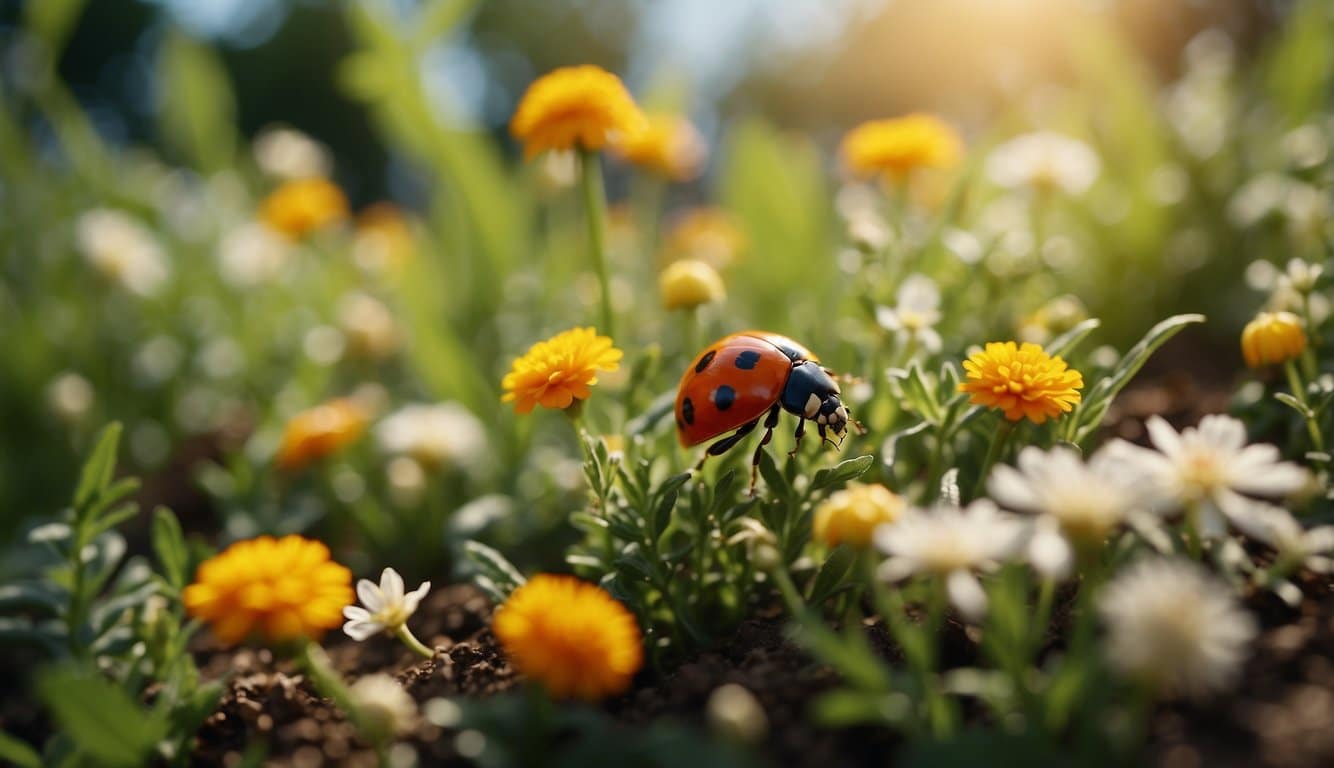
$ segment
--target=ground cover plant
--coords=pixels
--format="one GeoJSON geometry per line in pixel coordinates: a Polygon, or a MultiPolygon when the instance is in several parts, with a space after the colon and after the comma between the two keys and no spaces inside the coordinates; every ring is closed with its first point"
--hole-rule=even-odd
{"type": "Polygon", "coordinates": [[[803,133],[742,108],[694,116],[684,90],[576,57],[526,73],[495,124],[452,110],[431,73],[498,27],[523,38],[502,2],[352,2],[302,11],[335,26],[345,49],[323,77],[393,157],[383,195],[308,128],[242,129],[245,89],[224,46],[160,7],[125,71],[152,64],[154,126],[148,138],[126,136],[68,73],[105,8],[72,0],[21,3],[0,25],[0,347],[0,645],[0,760],[17,766],[316,765],[1325,765],[1334,761],[1334,459],[1329,259],[1334,236],[1334,8],[1318,0],[1283,5],[1245,45],[1223,15],[1191,32],[1166,77],[1146,72],[1112,4],[1076,13],[1059,49],[1074,78],[984,119],[910,108],[803,133]]]}

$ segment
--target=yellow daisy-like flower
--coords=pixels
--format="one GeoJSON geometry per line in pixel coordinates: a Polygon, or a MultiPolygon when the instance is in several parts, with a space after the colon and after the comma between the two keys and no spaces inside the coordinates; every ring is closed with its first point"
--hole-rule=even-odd
{"type": "Polygon", "coordinates": [[[674,115],[656,114],[649,116],[645,129],[622,137],[611,146],[613,150],[628,161],[644,169],[673,181],[687,181],[699,175],[707,155],[707,148],[702,137],[688,119],[674,115]]]}
{"type": "Polygon", "coordinates": [[[554,70],[533,82],[522,97],[510,124],[511,134],[524,144],[526,158],[531,158],[544,151],[573,149],[600,150],[615,139],[633,135],[646,128],[646,119],[618,77],[596,66],[586,65],[554,70]]]}
{"type": "Polygon", "coordinates": [[[971,403],[1001,410],[1007,420],[1017,421],[1024,417],[1038,425],[1069,411],[1082,399],[1079,390],[1084,386],[1081,373],[1069,368],[1063,358],[1050,356],[1037,344],[1026,342],[1019,346],[1012,341],[987,343],[985,349],[970,356],[963,364],[968,381],[959,384],[959,391],[969,393],[971,403]]]}
{"type": "Polygon", "coordinates": [[[285,426],[282,438],[275,457],[276,465],[283,470],[296,471],[316,460],[330,456],[356,440],[364,433],[370,417],[364,407],[349,398],[339,398],[304,411],[291,418],[285,426]]]}
{"type": "Polygon", "coordinates": [[[1241,348],[1248,367],[1255,368],[1282,363],[1299,357],[1307,346],[1307,337],[1300,319],[1294,313],[1282,312],[1261,312],[1244,328],[1241,338],[1241,348]]]}
{"type": "Polygon", "coordinates": [[[898,181],[915,170],[925,168],[950,169],[959,164],[963,151],[963,144],[957,132],[940,118],[925,114],[911,114],[902,117],[864,122],[849,132],[842,141],[841,154],[846,167],[857,175],[867,177],[879,174],[885,174],[898,181]]]}
{"type": "Polygon", "coordinates": [[[279,539],[269,536],[238,542],[200,565],[194,582],[183,591],[183,601],[188,613],[209,623],[216,637],[226,645],[235,644],[253,633],[274,644],[301,638],[319,639],[326,630],[340,626],[343,621],[342,609],[354,601],[349,569],[330,560],[330,550],[322,543],[293,534],[279,539]]]}
{"type": "Polygon", "coordinates": [[[661,273],[659,281],[663,304],[666,309],[692,309],[701,305],[723,300],[726,296],[725,286],[721,277],[714,267],[704,261],[692,259],[686,259],[670,263],[661,273]]]}
{"type": "Polygon", "coordinates": [[[535,344],[522,356],[516,359],[501,382],[505,392],[501,402],[515,402],[515,410],[521,414],[530,413],[536,405],[551,409],[561,410],[589,397],[591,385],[596,384],[598,371],[617,371],[623,352],[613,347],[611,338],[598,335],[593,327],[568,330],[535,344]]]}
{"type": "Polygon", "coordinates": [[[306,178],[286,182],[276,189],[261,203],[258,214],[261,221],[272,229],[294,239],[298,239],[347,217],[349,208],[347,199],[337,185],[324,178],[306,178]]]}
{"type": "Polygon", "coordinates": [[[510,660],[523,674],[541,683],[552,697],[595,700],[624,691],[643,662],[642,638],[634,616],[603,589],[569,576],[540,574],[515,590],[495,614],[491,627],[510,660]]]}
{"type": "Polygon", "coordinates": [[[880,484],[853,483],[833,494],[816,509],[813,521],[813,537],[831,547],[845,543],[857,548],[864,548],[870,545],[873,531],[879,525],[893,522],[900,517],[906,506],[904,499],[880,484]]]}
{"type": "Polygon", "coordinates": [[[748,237],[734,216],[719,208],[694,208],[677,217],[666,237],[663,252],[665,261],[692,259],[703,261],[718,269],[726,268],[743,254],[748,244],[748,237]]]}

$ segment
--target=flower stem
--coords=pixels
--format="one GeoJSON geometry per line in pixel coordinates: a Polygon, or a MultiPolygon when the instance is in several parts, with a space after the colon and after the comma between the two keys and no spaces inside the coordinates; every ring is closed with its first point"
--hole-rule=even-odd
{"type": "Polygon", "coordinates": [[[599,284],[601,308],[600,332],[608,336],[614,336],[614,324],[606,252],[606,201],[598,155],[588,149],[580,149],[580,158],[582,184],[591,256],[599,284]]]}
{"type": "Polygon", "coordinates": [[[413,651],[424,658],[430,659],[435,657],[434,651],[416,638],[406,624],[401,624],[395,631],[396,636],[413,651]]]}
{"type": "Polygon", "coordinates": [[[987,478],[992,467],[1003,453],[1005,447],[1015,429],[1016,423],[1006,419],[1002,419],[991,441],[986,455],[980,468],[979,473],[971,498],[979,498],[985,490],[987,478]]]}
{"type": "Polygon", "coordinates": [[[1289,385],[1293,395],[1304,408],[1304,419],[1314,450],[1324,452],[1324,441],[1317,422],[1307,400],[1305,385],[1294,361],[1290,359],[1284,365],[1289,385]]]}
{"type": "MultiPolygon", "coordinates": [[[[317,643],[307,640],[301,645],[299,661],[308,674],[313,685],[320,694],[332,700],[337,707],[342,710],[363,736],[369,737],[373,735],[364,726],[360,712],[350,691],[342,677],[333,667],[328,655],[317,643]]],[[[378,739],[368,738],[369,743],[375,743],[378,739]]]]}

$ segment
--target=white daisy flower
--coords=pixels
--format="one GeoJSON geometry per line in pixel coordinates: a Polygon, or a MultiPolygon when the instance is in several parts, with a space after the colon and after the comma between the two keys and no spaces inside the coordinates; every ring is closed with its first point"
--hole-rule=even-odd
{"type": "Polygon", "coordinates": [[[387,674],[377,673],[363,676],[350,686],[349,690],[360,714],[374,732],[385,738],[410,731],[416,723],[418,712],[416,702],[400,683],[387,674]]]}
{"type": "Polygon", "coordinates": [[[1191,562],[1153,558],[1135,563],[1116,576],[1103,590],[1098,599],[1099,611],[1108,628],[1107,655],[1112,666],[1127,676],[1154,687],[1160,693],[1198,697],[1228,688],[1236,679],[1257,631],[1256,621],[1238,603],[1227,586],[1191,562]]]}
{"type": "Polygon", "coordinates": [[[1224,415],[1211,415],[1203,418],[1198,426],[1178,433],[1161,417],[1154,416],[1145,424],[1156,452],[1118,440],[1109,447],[1117,456],[1133,463],[1149,481],[1146,487],[1162,511],[1185,508],[1195,516],[1194,523],[1203,537],[1219,539],[1226,533],[1227,521],[1241,519],[1259,505],[1252,497],[1279,498],[1301,490],[1308,482],[1308,473],[1297,464],[1281,461],[1278,449],[1270,444],[1247,445],[1245,426],[1241,421],[1224,415]]]}
{"type": "Polygon", "coordinates": [[[361,641],[383,631],[392,632],[418,652],[429,658],[433,653],[420,644],[405,626],[430,588],[430,582],[424,582],[414,591],[405,593],[405,587],[401,576],[392,568],[385,568],[382,572],[379,585],[367,579],[360,579],[355,587],[361,606],[348,606],[343,609],[343,614],[348,621],[343,625],[344,632],[354,640],[361,641]]]}
{"type": "Polygon", "coordinates": [[[451,402],[434,404],[410,404],[404,406],[381,421],[375,428],[377,441],[384,452],[391,455],[411,457],[429,470],[444,467],[476,467],[485,457],[487,442],[485,430],[478,418],[462,405],[451,402]]]}
{"type": "Polygon", "coordinates": [[[1236,527],[1245,534],[1272,547],[1277,553],[1275,571],[1286,572],[1305,567],[1316,573],[1324,574],[1334,571],[1334,526],[1328,525],[1307,529],[1287,510],[1279,507],[1264,505],[1233,521],[1236,527]]]}
{"type": "Polygon", "coordinates": [[[930,353],[938,352],[942,345],[941,337],[933,328],[941,320],[940,305],[940,294],[935,282],[924,275],[913,274],[905,278],[898,291],[894,308],[876,307],[876,320],[882,327],[895,333],[898,344],[902,347],[911,341],[919,343],[930,353]]]}
{"type": "Polygon", "coordinates": [[[294,257],[294,251],[288,240],[270,228],[258,223],[252,223],[240,227],[228,233],[219,244],[217,256],[220,274],[229,284],[239,287],[249,287],[275,280],[294,257]]]}
{"type": "Polygon", "coordinates": [[[1029,445],[1020,452],[1016,468],[1000,465],[993,470],[988,486],[991,497],[1006,507],[1038,516],[1029,545],[1029,558],[1037,570],[1049,578],[1063,578],[1070,572],[1076,547],[1081,544],[1100,546],[1112,532],[1127,522],[1143,500],[1142,481],[1131,465],[1105,450],[1099,451],[1086,464],[1074,450],[1058,446],[1047,452],[1029,445]]]}
{"type": "Polygon", "coordinates": [[[876,545],[890,557],[880,567],[879,576],[887,581],[897,582],[918,574],[934,575],[944,579],[951,603],[970,621],[979,621],[986,613],[987,597],[974,572],[993,570],[1000,561],[1014,554],[1023,542],[1024,526],[1016,519],[999,511],[989,500],[978,500],[964,508],[941,504],[929,511],[914,508],[894,522],[878,527],[873,535],[876,545]]]}
{"type": "Polygon", "coordinates": [[[135,219],[120,211],[100,208],[88,211],[79,216],[76,227],[79,247],[92,265],[106,276],[131,292],[144,297],[155,295],[167,280],[168,272],[166,257],[162,248],[153,234],[135,219]]]}
{"type": "Polygon", "coordinates": [[[990,179],[999,186],[1010,188],[1058,189],[1070,195],[1081,195],[1095,182],[1101,170],[1099,156],[1085,143],[1061,134],[1043,131],[1019,136],[995,148],[988,159],[987,172],[990,179]]]}
{"type": "Polygon", "coordinates": [[[253,142],[253,152],[256,163],[265,174],[280,179],[299,179],[315,177],[327,177],[332,169],[332,157],[326,146],[300,131],[285,127],[274,126],[263,129],[253,142]]]}

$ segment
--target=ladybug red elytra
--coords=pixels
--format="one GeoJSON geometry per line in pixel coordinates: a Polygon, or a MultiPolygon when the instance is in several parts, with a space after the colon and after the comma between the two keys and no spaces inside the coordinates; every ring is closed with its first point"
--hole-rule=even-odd
{"type": "Polygon", "coordinates": [[[770,441],[783,409],[799,417],[794,437],[799,447],[807,420],[815,421],[822,441],[828,440],[827,431],[841,440],[849,423],[849,412],[839,399],[840,388],[831,374],[808,349],[789,338],[764,331],[745,331],[729,335],[708,346],[685,372],[679,385],[675,408],[678,436],[684,448],[696,445],[731,431],[735,432],[709,446],[704,457],[722,455],[746,437],[763,419],[765,432],[752,458],[752,491],[762,449],[770,441]]]}

